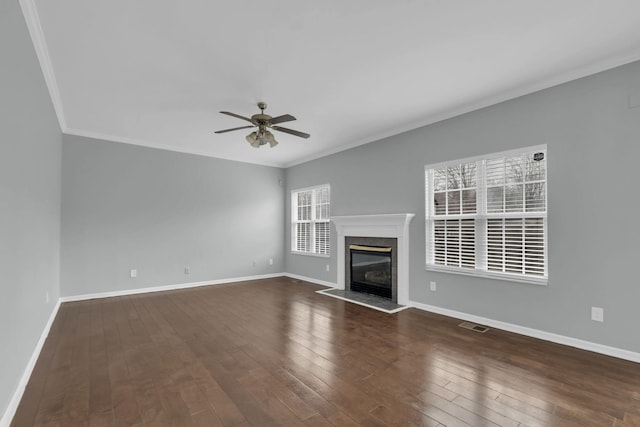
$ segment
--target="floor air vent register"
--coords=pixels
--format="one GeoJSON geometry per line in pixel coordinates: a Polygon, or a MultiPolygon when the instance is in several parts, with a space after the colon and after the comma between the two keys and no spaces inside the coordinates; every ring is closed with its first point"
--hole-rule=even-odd
{"type": "Polygon", "coordinates": [[[469,322],[462,322],[457,326],[467,329],[482,333],[488,332],[487,331],[491,328],[484,326],[469,322]]]}

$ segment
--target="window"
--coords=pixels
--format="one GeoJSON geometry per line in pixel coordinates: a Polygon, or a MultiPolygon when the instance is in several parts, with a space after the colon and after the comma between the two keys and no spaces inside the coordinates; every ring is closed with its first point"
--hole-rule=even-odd
{"type": "Polygon", "coordinates": [[[292,199],[291,203],[292,209],[292,239],[291,246],[293,252],[326,256],[330,254],[330,185],[321,185],[323,186],[291,191],[292,199]]]}
{"type": "Polygon", "coordinates": [[[524,149],[433,165],[425,167],[427,269],[476,275],[545,284],[547,280],[547,189],[546,146],[538,146],[524,149]]]}

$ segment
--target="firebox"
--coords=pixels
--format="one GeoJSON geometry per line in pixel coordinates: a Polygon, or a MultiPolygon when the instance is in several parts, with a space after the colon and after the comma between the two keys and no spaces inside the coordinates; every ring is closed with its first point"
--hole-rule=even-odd
{"type": "Polygon", "coordinates": [[[379,296],[384,298],[393,299],[393,266],[392,247],[370,246],[352,244],[349,245],[350,261],[350,290],[356,292],[361,292],[379,296]]]}

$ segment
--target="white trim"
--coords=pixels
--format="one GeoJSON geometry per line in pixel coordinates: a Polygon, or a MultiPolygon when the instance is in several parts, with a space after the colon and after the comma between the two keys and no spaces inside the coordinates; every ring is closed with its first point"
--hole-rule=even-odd
{"type": "Polygon", "coordinates": [[[374,136],[354,141],[287,162],[277,162],[261,161],[249,162],[226,156],[214,156],[200,150],[185,151],[157,142],[140,140],[136,142],[132,139],[126,137],[68,128],[64,114],[60,93],[35,4],[35,0],[19,0],[25,19],[52,101],[61,129],[63,133],[102,139],[154,148],[218,158],[242,162],[282,168],[288,168],[337,153],[369,143],[394,136],[475,111],[569,82],[640,60],[640,51],[629,52],[593,62],[527,85],[510,90],[470,103],[466,103],[445,111],[428,116],[421,120],[407,124],[379,133],[374,136]]]}
{"type": "Polygon", "coordinates": [[[283,273],[283,276],[298,280],[306,281],[312,283],[320,285],[329,287],[330,288],[336,288],[336,283],[317,279],[300,275],[289,273],[283,273]]]}
{"type": "Polygon", "coordinates": [[[328,254],[313,253],[309,252],[295,251],[290,251],[291,254],[294,255],[310,256],[322,258],[330,258],[330,255],[328,254]]]}
{"type": "Polygon", "coordinates": [[[531,276],[525,276],[516,274],[493,272],[480,269],[463,268],[426,264],[424,269],[427,271],[432,271],[442,273],[456,274],[481,278],[502,280],[506,281],[533,284],[543,286],[548,286],[548,277],[542,277],[538,278],[531,276]]]}
{"type": "Polygon", "coordinates": [[[466,313],[425,304],[413,301],[408,304],[418,309],[446,316],[468,321],[488,326],[526,336],[597,353],[630,361],[640,363],[640,353],[578,339],[522,326],[478,316],[466,313]]]}
{"type": "Polygon", "coordinates": [[[283,164],[278,162],[262,161],[264,160],[256,161],[242,160],[237,157],[208,153],[201,150],[190,149],[180,146],[174,146],[165,143],[149,141],[146,140],[119,136],[97,132],[67,127],[63,132],[65,135],[84,137],[109,142],[119,143],[143,147],[168,151],[185,154],[189,154],[231,161],[248,164],[257,164],[257,165],[283,168],[283,164]]]}
{"type": "Polygon", "coordinates": [[[302,188],[291,189],[290,192],[291,194],[301,192],[319,189],[324,187],[328,187],[330,190],[330,183],[326,183],[324,184],[320,184],[302,188]]]}
{"type": "Polygon", "coordinates": [[[237,282],[282,277],[286,273],[273,273],[267,274],[241,277],[203,281],[159,286],[133,289],[113,291],[97,293],[60,297],[61,302],[68,302],[79,301],[102,298],[106,298],[165,291],[184,289],[237,282]]]}
{"type": "Polygon", "coordinates": [[[345,289],[345,236],[397,238],[397,257],[398,261],[397,270],[397,304],[402,305],[407,305],[409,301],[409,225],[415,214],[411,213],[402,213],[398,214],[364,215],[341,216],[331,217],[331,221],[335,224],[337,233],[337,289],[345,289]]]}
{"type": "MultiPolygon", "coordinates": [[[[532,153],[543,152],[543,160],[547,155],[547,143],[509,150],[425,165],[425,269],[440,272],[492,278],[509,281],[542,285],[548,285],[548,241],[547,222],[548,212],[547,178],[548,166],[544,170],[544,179],[528,180],[523,174],[521,183],[526,190],[526,184],[537,183],[544,183],[544,211],[526,212],[525,191],[522,194],[522,211],[514,212],[488,212],[487,205],[488,194],[487,190],[489,177],[487,170],[487,162],[495,159],[502,161],[511,156],[528,156],[532,153]],[[524,268],[520,273],[490,270],[488,263],[489,242],[488,227],[491,221],[503,221],[502,239],[505,240],[506,219],[522,220],[522,267],[526,267],[526,244],[524,228],[527,218],[542,219],[544,270],[542,276],[527,273],[524,268]],[[466,188],[462,183],[459,188],[449,189],[448,180],[444,190],[434,191],[434,171],[462,165],[476,165],[476,186],[468,188],[476,192],[476,208],[474,213],[466,213],[449,214],[448,211],[440,215],[435,212],[433,207],[435,194],[442,194],[447,201],[451,192],[458,194],[466,188]],[[458,261],[461,265],[445,265],[435,264],[435,227],[438,222],[443,222],[448,236],[444,238],[445,250],[445,263],[449,262],[447,253],[450,241],[448,235],[451,226],[455,230],[457,221],[459,232],[458,239],[462,241],[462,220],[474,220],[473,232],[475,256],[473,262],[474,269],[462,266],[464,244],[454,240],[452,245],[460,250],[458,261]]],[[[508,184],[505,171],[501,171],[504,183],[491,185],[503,189],[502,210],[506,209],[505,189],[508,184]]],[[[502,262],[506,263],[508,256],[503,240],[503,249],[502,262]]]]}
{"type": "Polygon", "coordinates": [[[37,56],[50,97],[62,132],[65,132],[67,126],[60,94],[47,46],[34,0],[19,0],[19,1],[32,42],[37,56]]]}
{"type": "Polygon", "coordinates": [[[425,165],[425,171],[432,169],[438,169],[450,166],[454,166],[465,163],[472,163],[498,157],[504,157],[537,151],[547,151],[547,144],[538,144],[540,145],[528,146],[486,154],[447,161],[446,161],[425,165]]]}
{"type": "Polygon", "coordinates": [[[309,187],[290,190],[291,226],[291,233],[290,250],[292,254],[329,257],[331,252],[330,229],[327,244],[327,248],[328,253],[316,252],[316,232],[318,224],[326,224],[330,226],[330,218],[317,219],[318,191],[326,189],[328,194],[328,203],[329,211],[327,212],[330,216],[331,200],[331,185],[328,183],[309,187]],[[310,218],[301,221],[298,217],[298,194],[311,192],[310,214],[310,218]],[[298,241],[297,224],[309,224],[310,229],[309,251],[298,250],[298,241]]]}
{"type": "MultiPolygon", "coordinates": [[[[67,302],[98,298],[153,292],[244,281],[280,277],[287,277],[321,285],[336,289],[336,283],[321,280],[285,272],[279,273],[242,277],[231,279],[218,279],[218,280],[171,285],[125,291],[120,291],[64,297],[59,298],[43,330],[40,338],[25,369],[18,385],[0,421],[0,427],[9,427],[14,416],[36,363],[62,302],[67,302]]],[[[407,306],[425,311],[473,322],[519,334],[577,348],[634,362],[640,363],[640,353],[630,351],[525,327],[457,311],[429,305],[409,300],[407,306]]]]}
{"type": "Polygon", "coordinates": [[[42,350],[44,344],[47,338],[62,301],[58,299],[36,345],[31,357],[21,377],[17,387],[0,421],[0,427],[9,427],[21,400],[34,368],[42,350]]]}
{"type": "Polygon", "coordinates": [[[392,310],[387,310],[379,307],[355,300],[336,295],[327,292],[338,288],[332,288],[334,289],[329,289],[319,290],[315,292],[321,294],[331,297],[369,308],[389,314],[394,314],[404,310],[411,307],[409,306],[402,306],[392,310]]]}
{"type": "Polygon", "coordinates": [[[593,75],[640,60],[640,51],[636,51],[630,53],[626,53],[588,64],[525,86],[520,87],[487,97],[476,102],[468,103],[453,107],[447,111],[435,113],[420,120],[378,133],[374,136],[353,141],[340,146],[329,149],[285,163],[282,167],[287,168],[291,167],[370,143],[392,137],[472,112],[496,105],[530,94],[593,75]]]}

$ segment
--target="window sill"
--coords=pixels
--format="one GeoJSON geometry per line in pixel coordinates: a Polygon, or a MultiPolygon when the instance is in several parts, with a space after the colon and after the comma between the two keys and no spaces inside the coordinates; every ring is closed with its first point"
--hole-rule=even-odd
{"type": "Polygon", "coordinates": [[[299,255],[316,257],[323,258],[330,258],[330,255],[328,254],[321,254],[308,252],[292,251],[291,250],[291,254],[294,255],[299,255]]]}
{"type": "Polygon", "coordinates": [[[429,265],[426,265],[424,270],[431,271],[463,275],[482,278],[502,280],[506,281],[524,283],[533,284],[541,286],[548,286],[548,278],[546,277],[535,278],[531,277],[524,277],[516,275],[504,274],[471,269],[467,270],[449,267],[429,265]]]}

